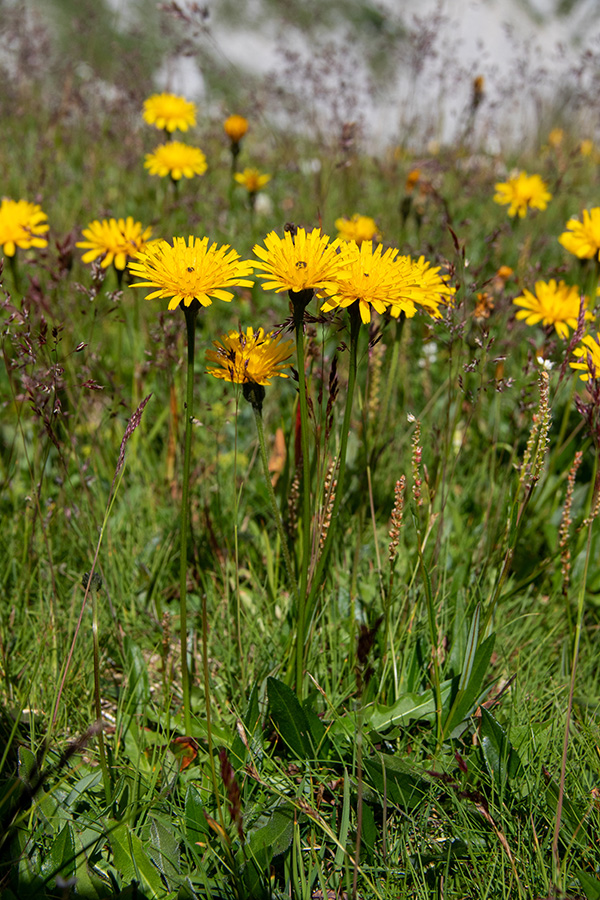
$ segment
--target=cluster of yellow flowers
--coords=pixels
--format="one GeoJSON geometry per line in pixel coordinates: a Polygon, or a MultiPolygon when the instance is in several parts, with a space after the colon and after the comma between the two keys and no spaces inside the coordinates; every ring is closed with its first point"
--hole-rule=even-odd
{"type": "MultiPolygon", "coordinates": [[[[179,181],[182,177],[191,178],[195,175],[203,175],[207,168],[206,158],[202,150],[179,141],[171,140],[158,146],[152,153],[146,154],[144,165],[151,175],[157,175],[161,177],[170,176],[173,181],[179,181]]],[[[165,92],[151,96],[144,102],[143,117],[146,122],[165,132],[169,137],[176,130],[186,131],[196,125],[196,107],[194,103],[172,93],[165,92]]]]}

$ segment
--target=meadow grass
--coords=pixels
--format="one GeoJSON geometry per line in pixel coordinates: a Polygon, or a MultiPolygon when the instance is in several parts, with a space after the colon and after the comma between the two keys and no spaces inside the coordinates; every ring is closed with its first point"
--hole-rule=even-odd
{"type": "Polygon", "coordinates": [[[50,222],[47,248],[16,251],[16,270],[4,258],[2,330],[0,698],[1,897],[306,898],[343,897],[600,897],[598,683],[597,385],[580,381],[567,364],[573,347],[552,329],[517,321],[512,299],[542,279],[595,287],[595,262],[577,260],[557,242],[569,218],[594,205],[599,154],[581,155],[577,133],[507,159],[455,145],[432,154],[401,148],[377,156],[279,133],[251,120],[238,161],[270,173],[269,206],[251,203],[240,185],[232,188],[230,147],[220,121],[203,114],[184,140],[202,147],[209,164],[205,175],[178,183],[149,176],[142,162],[161,137],[142,121],[139,96],[91,106],[77,86],[51,102],[41,83],[23,85],[18,105],[4,109],[3,194],[40,203],[50,222]],[[352,343],[345,310],[323,314],[313,299],[302,329],[307,388],[308,469],[301,463],[297,372],[266,387],[261,420],[282,529],[277,527],[251,406],[238,386],[207,376],[204,352],[230,328],[285,328],[293,341],[295,324],[286,294],[241,287],[229,305],[216,300],[195,319],[194,416],[190,424],[189,531],[181,566],[186,331],[184,317],[97,264],[85,265],[75,244],[91,220],[131,215],[163,239],[206,235],[250,260],[253,245],[289,222],[335,236],[335,219],[356,212],[374,217],[386,244],[442,267],[457,295],[438,318],[376,316],[358,331],[356,385],[348,421],[345,482],[332,490],[331,466],[342,445],[352,343]],[[494,187],[514,167],[541,174],[553,196],[547,208],[513,220],[493,199],[494,187]],[[405,476],[401,525],[394,485],[405,476]],[[324,546],[328,554],[322,577],[312,582],[324,546]],[[296,597],[308,597],[300,626],[296,597]],[[180,642],[182,592],[188,597],[180,642]],[[577,450],[583,455],[567,493],[577,450]]]}

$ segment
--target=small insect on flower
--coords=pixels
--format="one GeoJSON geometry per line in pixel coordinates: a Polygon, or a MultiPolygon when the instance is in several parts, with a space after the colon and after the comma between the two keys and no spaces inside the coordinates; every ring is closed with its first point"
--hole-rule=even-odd
{"type": "Polygon", "coordinates": [[[216,349],[205,352],[207,361],[215,364],[218,368],[208,368],[207,372],[212,376],[239,384],[253,383],[261,385],[270,385],[270,379],[276,376],[287,378],[288,374],[283,370],[293,365],[288,361],[292,353],[294,342],[290,340],[283,340],[281,334],[267,333],[260,327],[255,333],[252,327],[248,327],[245,332],[232,331],[212,343],[216,349]]]}

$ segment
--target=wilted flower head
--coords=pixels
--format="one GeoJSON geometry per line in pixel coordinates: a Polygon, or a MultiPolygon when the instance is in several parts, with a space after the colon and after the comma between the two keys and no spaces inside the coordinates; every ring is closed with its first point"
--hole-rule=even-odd
{"type": "Polygon", "coordinates": [[[343,217],[336,219],[335,226],[338,231],[338,238],[345,241],[355,241],[358,245],[365,241],[380,240],[381,236],[373,218],[356,213],[350,219],[343,217]]]}
{"type": "Polygon", "coordinates": [[[245,168],[242,173],[234,173],[234,178],[236,182],[245,187],[249,194],[255,194],[270,181],[272,175],[266,174],[261,174],[258,169],[252,168],[245,168]]]}
{"type": "Polygon", "coordinates": [[[105,268],[113,263],[117,270],[124,270],[128,259],[135,257],[137,252],[144,249],[152,231],[151,227],[144,229],[141,223],[129,216],[125,219],[121,218],[117,220],[113,218],[93,221],[83,231],[83,235],[86,240],[77,242],[75,246],[88,251],[82,256],[83,263],[88,263],[102,256],[101,266],[105,268]]]}
{"type": "Polygon", "coordinates": [[[215,350],[207,350],[206,355],[207,361],[216,364],[219,368],[208,368],[207,372],[212,376],[239,384],[253,383],[261,385],[269,385],[271,378],[277,376],[287,378],[288,374],[282,370],[291,367],[291,362],[287,361],[291,355],[294,344],[291,340],[283,340],[281,334],[265,333],[261,327],[256,332],[249,326],[245,332],[231,331],[213,343],[215,350]]]}
{"type": "Polygon", "coordinates": [[[235,114],[228,117],[225,121],[223,126],[225,132],[232,142],[237,144],[244,136],[248,130],[249,124],[247,119],[240,115],[235,114]]]}
{"type": "Polygon", "coordinates": [[[196,108],[194,103],[187,100],[183,97],[164,92],[150,96],[144,103],[143,118],[148,124],[153,125],[157,128],[171,133],[176,130],[187,131],[189,127],[195,125],[196,108]]]}
{"type": "Polygon", "coordinates": [[[187,245],[183,237],[174,237],[172,245],[165,241],[154,242],[143,251],[137,254],[136,261],[129,264],[129,268],[135,276],[146,280],[135,283],[132,287],[150,287],[158,289],[147,295],[147,299],[159,298],[170,298],[169,309],[175,309],[181,302],[188,307],[195,298],[203,306],[210,306],[213,298],[229,302],[234,297],[230,288],[237,286],[252,287],[253,283],[248,277],[252,274],[251,263],[241,260],[237,252],[227,245],[218,246],[215,242],[209,246],[209,237],[197,238],[190,236],[187,245]]]}
{"type": "MultiPolygon", "coordinates": [[[[525,289],[522,295],[515,298],[513,303],[518,306],[523,307],[516,315],[517,319],[524,319],[527,325],[534,325],[540,323],[545,326],[553,326],[560,337],[564,339],[568,338],[570,328],[575,330],[577,327],[581,301],[578,286],[568,286],[563,280],[558,283],[552,278],[549,282],[539,281],[535,283],[535,294],[525,289]]],[[[586,311],[584,317],[588,320],[593,318],[590,312],[586,311]]],[[[587,308],[587,298],[584,304],[587,308]]]]}
{"type": "Polygon", "coordinates": [[[525,172],[521,172],[516,175],[510,177],[506,183],[496,183],[495,187],[497,192],[493,198],[496,203],[509,206],[508,215],[524,217],[529,208],[545,209],[552,196],[548,191],[546,183],[537,174],[529,176],[525,172]]]}
{"type": "Polygon", "coordinates": [[[597,333],[595,337],[588,335],[583,338],[580,345],[573,350],[573,354],[581,361],[570,363],[571,368],[581,371],[580,378],[585,382],[589,381],[591,378],[596,379],[600,376],[600,333],[597,333]]]}
{"type": "Polygon", "coordinates": [[[581,259],[586,258],[600,257],[600,207],[596,207],[589,210],[584,210],[582,215],[583,223],[572,217],[567,223],[567,231],[562,233],[558,239],[564,248],[581,259]]]}
{"type": "Polygon", "coordinates": [[[169,175],[175,182],[183,177],[191,178],[195,175],[203,175],[207,168],[206,157],[201,150],[178,141],[171,141],[156,148],[153,153],[146,154],[144,167],[148,169],[150,174],[164,177],[169,175]]]}
{"type": "Polygon", "coordinates": [[[5,198],[0,205],[0,243],[6,256],[10,257],[14,256],[17,247],[23,249],[47,247],[47,241],[42,235],[48,231],[47,216],[42,210],[40,206],[23,200],[15,201],[5,198]]]}
{"type": "Polygon", "coordinates": [[[309,232],[299,227],[294,235],[287,229],[282,239],[274,230],[264,238],[264,247],[258,244],[254,246],[253,251],[260,260],[251,262],[252,267],[259,270],[259,275],[263,280],[263,288],[280,292],[287,290],[297,293],[311,290],[316,292],[318,296],[334,292],[337,286],[337,278],[344,264],[342,258],[337,252],[339,245],[337,240],[330,243],[330,238],[317,228],[309,232]]]}

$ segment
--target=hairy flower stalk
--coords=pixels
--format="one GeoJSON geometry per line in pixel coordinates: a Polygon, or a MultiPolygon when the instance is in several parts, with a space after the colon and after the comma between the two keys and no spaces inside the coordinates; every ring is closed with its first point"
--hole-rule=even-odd
{"type": "Polygon", "coordinates": [[[389,534],[388,558],[390,565],[390,572],[387,592],[384,599],[385,607],[384,611],[385,617],[386,634],[393,673],[395,694],[395,699],[398,694],[398,679],[397,662],[393,644],[393,631],[391,619],[391,611],[392,595],[394,582],[395,564],[399,543],[400,531],[403,523],[404,501],[404,495],[406,483],[406,475],[402,475],[396,482],[394,490],[394,505],[392,510],[389,534]]]}
{"type": "Polygon", "coordinates": [[[569,546],[570,529],[572,522],[572,504],[576,475],[583,458],[583,451],[577,451],[567,479],[567,488],[565,498],[559,529],[559,548],[561,552],[561,573],[563,578],[562,589],[563,596],[567,598],[570,581],[571,561],[571,554],[569,546]]]}

